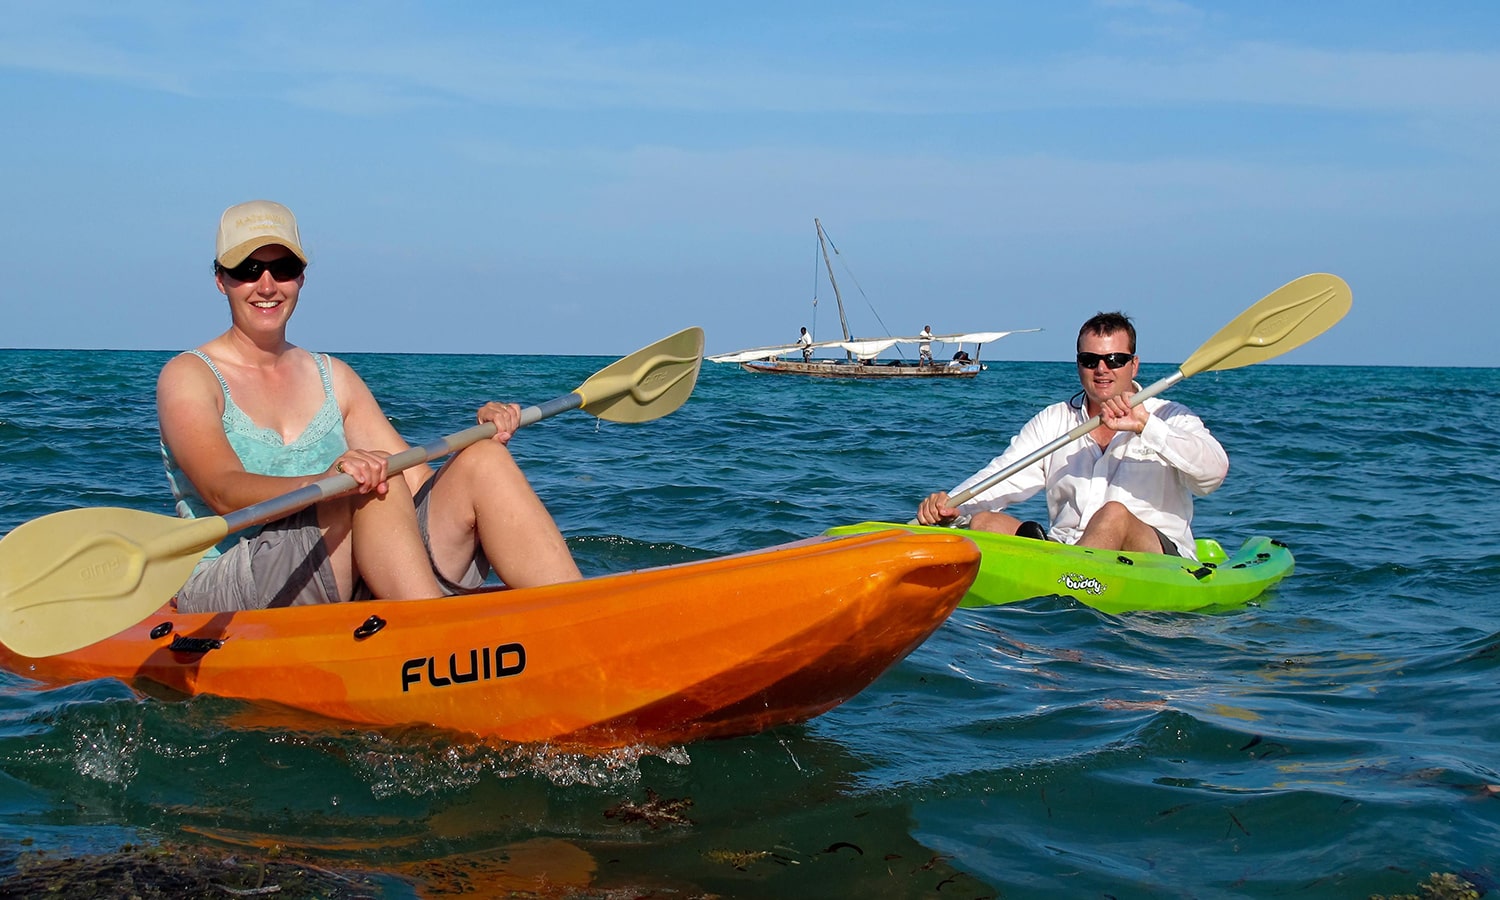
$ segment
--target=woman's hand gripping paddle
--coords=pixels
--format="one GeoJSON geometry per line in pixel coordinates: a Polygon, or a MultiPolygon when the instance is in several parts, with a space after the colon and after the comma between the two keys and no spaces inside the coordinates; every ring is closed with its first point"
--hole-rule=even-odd
{"type": "MultiPolygon", "coordinates": [[[[1133,407],[1200,372],[1229,370],[1276,358],[1327,331],[1349,311],[1353,299],[1348,285],[1337,276],[1319,273],[1306,275],[1287,284],[1253,304],[1207,341],[1175,372],[1134,394],[1130,402],[1133,407]]],[[[977,484],[949,498],[948,506],[957,507],[1070,443],[1092,432],[1102,421],[1096,416],[977,484]]]]}
{"type": "MultiPolygon", "coordinates": [[[[236,530],[281,518],[318,501],[352,491],[358,482],[341,473],[219,518],[185,519],[120,508],[84,508],[50,514],[17,527],[0,542],[0,641],[17,653],[34,658],[72,651],[118,633],[158,609],[185,583],[205,551],[236,530]]],[[[612,363],[568,394],[522,410],[521,426],[578,408],[611,422],[643,422],[664,416],[680,407],[693,392],[702,358],[703,332],[690,327],[612,363]]],[[[494,436],[496,427],[488,422],[388,457],[387,470],[391,475],[494,436]]]]}

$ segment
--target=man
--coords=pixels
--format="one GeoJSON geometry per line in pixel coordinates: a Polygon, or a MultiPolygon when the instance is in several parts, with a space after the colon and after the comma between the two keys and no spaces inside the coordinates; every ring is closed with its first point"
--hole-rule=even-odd
{"type": "Polygon", "coordinates": [[[917,337],[922,341],[919,345],[919,364],[929,364],[932,362],[931,343],[933,336],[929,325],[925,325],[917,337]]]}
{"type": "Polygon", "coordinates": [[[1193,496],[1205,496],[1220,486],[1228,471],[1227,455],[1198,417],[1181,404],[1152,397],[1134,408],[1128,401],[1140,387],[1135,381],[1139,366],[1134,325],[1122,312],[1099,313],[1082,325],[1077,340],[1077,364],[1082,390],[1074,399],[1047,407],[1030,420],[1011,441],[1007,450],[952,491],[958,494],[1098,415],[1103,421],[1095,430],[995,485],[959,507],[949,506],[949,492],[935,492],[920,502],[917,519],[922,524],[939,524],[967,512],[975,529],[1042,538],[1099,549],[1153,552],[1197,559],[1191,527],[1193,496]],[[1002,510],[1045,489],[1051,528],[1045,533],[1037,523],[1020,521],[1002,510]]]}
{"type": "Polygon", "coordinates": [[[813,339],[804,325],[801,330],[798,340],[801,350],[804,362],[810,362],[812,357],[813,349],[813,339]]]}

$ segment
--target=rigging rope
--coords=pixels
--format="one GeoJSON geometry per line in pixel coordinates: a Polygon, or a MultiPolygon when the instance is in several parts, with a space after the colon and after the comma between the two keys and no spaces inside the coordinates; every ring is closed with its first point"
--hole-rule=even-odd
{"type": "Polygon", "coordinates": [[[815,245],[814,252],[814,264],[812,300],[812,327],[808,330],[815,342],[817,339],[817,317],[820,279],[820,259],[818,250],[815,245]]]}
{"type": "MultiPolygon", "coordinates": [[[[885,337],[893,337],[890,330],[873,306],[856,277],[842,256],[835,243],[824,226],[823,235],[832,249],[834,256],[839,258],[849,277],[865,300],[867,307],[885,333],[885,337]]],[[[895,350],[901,359],[905,360],[906,356],[898,344],[895,350]]]]}

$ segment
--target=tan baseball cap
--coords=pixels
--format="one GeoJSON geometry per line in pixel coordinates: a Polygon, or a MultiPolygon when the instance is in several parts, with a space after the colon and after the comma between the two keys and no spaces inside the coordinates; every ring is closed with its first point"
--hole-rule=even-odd
{"type": "Polygon", "coordinates": [[[259,248],[275,244],[287,247],[305,264],[308,260],[301,246],[297,223],[291,211],[281,204],[264,200],[255,200],[229,207],[222,215],[217,233],[216,261],[228,269],[238,265],[259,248]]]}

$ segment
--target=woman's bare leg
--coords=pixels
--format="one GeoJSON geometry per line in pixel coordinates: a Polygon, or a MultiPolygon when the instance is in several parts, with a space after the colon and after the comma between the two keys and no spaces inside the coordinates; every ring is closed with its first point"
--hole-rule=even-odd
{"type": "Polygon", "coordinates": [[[478,545],[500,578],[511,587],[526,587],[576,580],[582,578],[560,531],[507,449],[496,441],[473,444],[452,458],[431,490],[428,512],[428,537],[436,567],[446,578],[456,581],[467,568],[478,545]]]}
{"type": "Polygon", "coordinates": [[[342,600],[350,600],[356,579],[362,578],[374,596],[383,599],[418,599],[439,597],[443,593],[435,577],[416,523],[415,507],[405,479],[395,476],[389,480],[387,494],[354,495],[320,504],[319,519],[332,560],[342,600]]]}
{"type": "Polygon", "coordinates": [[[336,580],[339,600],[346,602],[351,599],[356,577],[353,570],[353,554],[350,534],[352,519],[352,505],[347,496],[322,502],[315,507],[324,545],[327,550],[336,580]]]}

